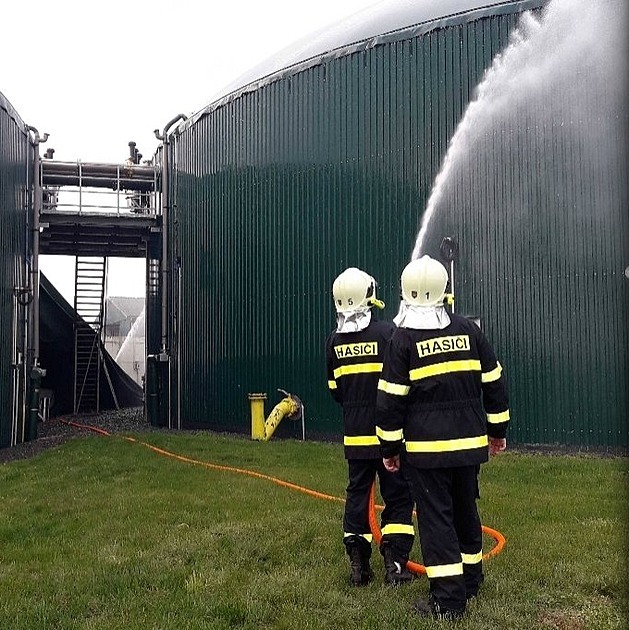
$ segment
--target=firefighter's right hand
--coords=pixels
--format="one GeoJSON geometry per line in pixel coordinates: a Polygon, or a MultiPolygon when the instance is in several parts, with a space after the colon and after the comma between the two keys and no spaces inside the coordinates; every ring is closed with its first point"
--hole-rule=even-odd
{"type": "Polygon", "coordinates": [[[383,458],[383,462],[385,469],[389,472],[398,472],[400,468],[400,458],[399,454],[389,458],[383,458]]]}
{"type": "Polygon", "coordinates": [[[489,454],[493,456],[501,452],[506,450],[506,438],[495,438],[489,437],[489,454]]]}

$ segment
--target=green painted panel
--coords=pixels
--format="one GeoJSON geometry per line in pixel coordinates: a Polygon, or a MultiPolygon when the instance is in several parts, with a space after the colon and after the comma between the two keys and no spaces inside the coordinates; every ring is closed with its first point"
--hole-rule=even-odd
{"type": "Polygon", "coordinates": [[[17,435],[21,422],[13,423],[13,413],[23,414],[24,394],[23,390],[24,370],[13,367],[17,364],[16,346],[20,346],[24,308],[17,305],[13,290],[14,285],[28,286],[25,265],[27,241],[26,210],[28,201],[27,192],[28,188],[27,173],[33,154],[24,124],[5,97],[0,92],[0,225],[0,323],[0,409],[4,410],[0,417],[0,447],[6,447],[13,441],[22,441],[24,435],[17,435]]]}
{"type": "MultiPolygon", "coordinates": [[[[448,25],[324,61],[222,103],[182,129],[175,141],[177,176],[174,255],[181,260],[181,311],[178,315],[178,344],[181,358],[181,419],[184,425],[248,431],[247,392],[266,391],[272,404],[279,386],[300,396],[306,404],[308,435],[340,435],[340,413],[327,393],[323,352],[324,339],[335,323],[330,288],[334,277],[348,265],[361,266],[377,277],[387,308],[383,315],[392,319],[398,306],[398,277],[412,250],[422,213],[452,136],[480,79],[517,24],[520,3],[514,2],[474,20],[449,21],[448,25]]],[[[586,193],[575,180],[568,184],[561,162],[580,153],[570,139],[553,145],[543,133],[537,141],[552,165],[542,176],[511,152],[499,153],[508,145],[524,151],[533,140],[525,133],[516,142],[499,144],[492,134],[485,161],[475,161],[473,175],[480,184],[457,193],[452,205],[461,211],[443,213],[435,223],[436,234],[453,233],[462,243],[460,308],[480,316],[506,367],[512,389],[514,424],[512,438],[518,441],[588,445],[626,445],[626,434],[620,431],[620,415],[627,416],[627,338],[606,318],[603,329],[617,338],[618,347],[596,362],[596,370],[615,371],[612,377],[597,376],[596,393],[587,400],[577,381],[561,376],[566,352],[572,369],[585,379],[600,340],[591,329],[587,353],[576,352],[567,341],[579,337],[575,317],[558,339],[556,330],[530,325],[556,313],[541,295],[558,295],[564,307],[575,293],[596,287],[596,296],[612,295],[606,306],[627,313],[627,282],[621,286],[617,268],[627,253],[612,225],[626,227],[626,189],[620,190],[610,217],[601,222],[595,239],[600,249],[609,242],[614,260],[583,271],[560,261],[559,249],[591,252],[593,246],[583,243],[577,228],[567,232],[569,220],[548,222],[550,200],[567,186],[574,201],[586,193]],[[527,222],[489,222],[485,212],[489,203],[502,208],[515,190],[530,196],[537,213],[527,222]],[[604,397],[618,408],[612,413],[602,413],[604,397]],[[568,234],[569,244],[557,249],[552,242],[568,234]],[[541,366],[535,350],[546,348],[541,366]]],[[[618,165],[626,165],[626,155],[618,148],[618,165]]]]}

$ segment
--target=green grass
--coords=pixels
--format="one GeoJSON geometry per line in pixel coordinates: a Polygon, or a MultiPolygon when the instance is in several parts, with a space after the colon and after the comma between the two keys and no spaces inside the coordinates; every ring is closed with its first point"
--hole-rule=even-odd
{"type": "MultiPolygon", "coordinates": [[[[351,588],[341,540],[342,503],[317,499],[262,479],[178,461],[118,437],[91,436],[67,443],[36,458],[0,465],[0,628],[15,630],[81,629],[100,630],[231,629],[361,629],[388,630],[447,627],[448,623],[419,619],[412,614],[412,602],[427,592],[426,577],[398,590],[382,585],[382,558],[374,552],[375,583],[362,589],[351,588]]],[[[549,456],[507,453],[482,468],[480,506],[483,522],[507,536],[505,551],[485,564],[486,583],[464,620],[454,625],[463,629],[519,629],[600,630],[627,627],[627,459],[578,456],[549,456]]],[[[154,432],[136,436],[144,441],[197,460],[257,471],[338,497],[344,496],[346,470],[340,445],[290,441],[253,442],[245,438],[208,434],[154,432]]],[[[417,544],[413,559],[421,561],[417,544]]]]}

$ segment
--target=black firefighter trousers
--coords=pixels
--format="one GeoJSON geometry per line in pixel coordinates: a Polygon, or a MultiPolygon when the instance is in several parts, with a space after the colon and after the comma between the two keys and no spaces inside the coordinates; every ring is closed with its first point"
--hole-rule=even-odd
{"type": "Polygon", "coordinates": [[[477,508],[479,466],[421,469],[405,463],[404,467],[410,480],[414,499],[417,506],[420,543],[424,562],[429,580],[431,594],[443,609],[460,610],[465,608],[467,598],[475,596],[483,579],[482,566],[482,527],[477,508]]]}
{"type": "Polygon", "coordinates": [[[377,475],[379,480],[380,492],[385,506],[381,516],[381,526],[383,533],[381,544],[390,545],[396,560],[407,562],[413,543],[412,525],[413,501],[409,484],[405,476],[400,472],[392,473],[385,470],[382,459],[347,459],[349,481],[346,491],[346,502],[343,523],[345,541],[354,537],[370,536],[371,532],[369,524],[368,510],[371,487],[377,475]]]}

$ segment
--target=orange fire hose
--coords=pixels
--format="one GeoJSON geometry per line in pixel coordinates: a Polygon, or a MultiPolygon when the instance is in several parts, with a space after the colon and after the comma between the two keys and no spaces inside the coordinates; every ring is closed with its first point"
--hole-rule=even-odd
{"type": "MultiPolygon", "coordinates": [[[[211,469],[237,473],[273,482],[278,485],[304,493],[315,498],[344,503],[345,499],[320,492],[258,472],[240,468],[206,462],[183,456],[128,436],[121,436],[127,441],[139,444],[158,454],[172,458],[182,462],[198,465],[211,469]]],[[[370,529],[377,544],[380,544],[382,536],[380,527],[376,518],[376,509],[381,511],[383,507],[375,504],[375,493],[376,487],[374,482],[371,489],[368,509],[370,529]]],[[[483,525],[482,531],[496,540],[496,545],[488,552],[483,555],[483,561],[501,552],[506,542],[505,537],[498,531],[483,525]]],[[[112,436],[109,432],[99,428],[60,419],[61,422],[67,425],[96,432],[106,436],[112,436]]],[[[416,574],[425,574],[426,570],[423,564],[407,561],[407,569],[416,574]]]]}
{"type": "MultiPolygon", "coordinates": [[[[199,465],[209,469],[238,473],[253,477],[270,481],[280,486],[299,491],[316,498],[332,501],[344,503],[345,499],[317,491],[258,472],[225,465],[221,465],[198,460],[185,456],[177,454],[167,450],[136,439],[132,437],[123,435],[122,438],[127,441],[139,444],[149,449],[158,454],[172,458],[182,462],[199,465]]],[[[62,423],[79,428],[93,431],[106,436],[111,436],[112,434],[102,429],[61,419],[62,423]]]]}
{"type": "MultiPolygon", "coordinates": [[[[379,546],[382,536],[380,527],[376,517],[376,509],[381,511],[384,507],[375,504],[375,497],[376,485],[374,481],[370,492],[369,507],[368,511],[370,528],[375,541],[379,546]]],[[[506,542],[505,537],[498,531],[483,525],[482,530],[484,533],[492,537],[496,541],[496,545],[489,551],[483,555],[483,561],[496,555],[501,552],[506,542]]],[[[406,565],[407,569],[417,575],[422,574],[426,574],[426,569],[424,565],[409,560],[406,565]]]]}

